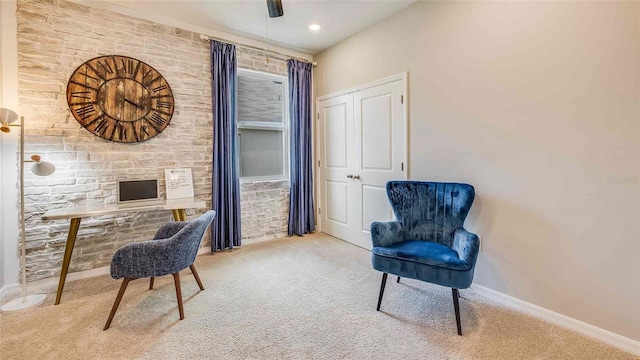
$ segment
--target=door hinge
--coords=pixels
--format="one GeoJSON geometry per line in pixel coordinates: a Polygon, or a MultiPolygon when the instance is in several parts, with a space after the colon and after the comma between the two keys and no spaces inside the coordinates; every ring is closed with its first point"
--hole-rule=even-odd
{"type": "Polygon", "coordinates": [[[320,160],[318,160],[318,167],[320,167],[320,160]]]}
{"type": "Polygon", "coordinates": [[[321,208],[318,208],[318,213],[321,214],[321,208]]]}
{"type": "Polygon", "coordinates": [[[401,165],[401,171],[404,171],[404,162],[402,162],[401,165]]]}
{"type": "Polygon", "coordinates": [[[317,113],[317,118],[319,121],[319,113],[317,113]]]}
{"type": "Polygon", "coordinates": [[[403,104],[404,100],[403,101],[404,98],[402,94],[401,97],[401,104],[403,104]]]}

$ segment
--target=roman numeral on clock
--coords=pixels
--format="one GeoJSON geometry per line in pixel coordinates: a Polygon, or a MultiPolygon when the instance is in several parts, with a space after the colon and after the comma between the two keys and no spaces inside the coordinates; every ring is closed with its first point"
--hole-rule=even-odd
{"type": "MultiPolygon", "coordinates": [[[[160,75],[157,76],[157,77],[150,79],[152,80],[146,81],[143,77],[143,84],[146,88],[147,87],[151,85],[157,80],[163,77],[160,75]]],[[[154,90],[155,92],[155,89],[154,90]]]]}
{"type": "Polygon", "coordinates": [[[151,117],[152,118],[145,118],[156,131],[160,132],[166,121],[161,115],[155,112],[154,112],[151,117]]]}
{"type": "Polygon", "coordinates": [[[168,86],[166,85],[163,85],[156,87],[151,90],[156,93],[168,88],[168,86]]]}
{"type": "Polygon", "coordinates": [[[98,89],[87,84],[81,83],[71,80],[68,82],[70,83],[81,86],[88,89],[93,89],[91,90],[97,91],[98,89]]]}
{"type": "Polygon", "coordinates": [[[72,92],[71,95],[74,98],[91,99],[91,95],[89,95],[93,92],[89,91],[78,91],[76,92],[72,92]]]}
{"type": "Polygon", "coordinates": [[[135,64],[134,60],[130,59],[125,59],[123,58],[121,59],[124,71],[128,74],[133,74],[135,69],[135,64]]]}
{"type": "Polygon", "coordinates": [[[104,81],[106,81],[106,78],[94,67],[89,63],[87,61],[85,71],[86,74],[88,72],[86,68],[91,69],[91,71],[101,78],[104,81]]]}
{"type": "Polygon", "coordinates": [[[141,62],[138,62],[134,69],[133,73],[132,74],[131,78],[134,78],[135,79],[137,75],[141,65],[141,62]]]}
{"type": "Polygon", "coordinates": [[[88,74],[88,71],[86,71],[86,68],[84,73],[81,72],[80,74],[85,76],[85,81],[88,77],[89,78],[96,81],[100,82],[100,79],[99,79],[88,74]]]}
{"type": "Polygon", "coordinates": [[[149,70],[143,74],[142,79],[142,81],[143,85],[147,86],[145,80],[153,70],[152,68],[149,68],[149,70]]]}
{"type": "Polygon", "coordinates": [[[106,132],[109,126],[109,123],[105,120],[104,116],[102,117],[101,117],[99,122],[96,126],[94,130],[96,132],[100,134],[100,136],[104,138],[106,134],[106,132]]]}
{"type": "Polygon", "coordinates": [[[116,134],[118,134],[118,138],[121,142],[124,138],[124,127],[119,123],[115,123],[114,128],[111,134],[110,139],[112,141],[114,141],[114,138],[116,134]]]}
{"type": "Polygon", "coordinates": [[[161,101],[157,101],[156,106],[157,107],[159,108],[170,109],[172,104],[169,102],[161,101]]]}
{"type": "Polygon", "coordinates": [[[134,125],[133,123],[131,127],[134,137],[135,137],[135,141],[138,142],[140,141],[140,138],[136,129],[135,123],[134,125]]]}
{"type": "Polygon", "coordinates": [[[90,103],[75,109],[76,114],[81,117],[82,120],[84,120],[92,115],[95,111],[93,104],[94,103],[90,103]]]}
{"type": "Polygon", "coordinates": [[[102,60],[104,61],[97,61],[96,66],[104,71],[104,74],[111,74],[114,72],[109,63],[107,60],[102,60]]]}
{"type": "Polygon", "coordinates": [[[149,137],[150,135],[148,131],[147,130],[147,125],[143,123],[141,126],[141,130],[146,134],[146,137],[149,137]]]}

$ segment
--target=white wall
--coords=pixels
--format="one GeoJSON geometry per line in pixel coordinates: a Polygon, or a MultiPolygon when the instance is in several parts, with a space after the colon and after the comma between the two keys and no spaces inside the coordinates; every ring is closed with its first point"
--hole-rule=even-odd
{"type": "Polygon", "coordinates": [[[315,56],[319,64],[314,76],[317,97],[403,71],[409,71],[410,141],[410,173],[412,179],[467,182],[474,185],[478,196],[465,226],[483,236],[484,243],[475,274],[476,283],[636,340],[640,340],[640,123],[640,2],[420,2],[315,56]]]}
{"type": "MultiPolygon", "coordinates": [[[[17,131],[13,131],[9,134],[0,134],[0,201],[2,205],[0,209],[0,288],[9,284],[14,284],[18,281],[19,273],[18,244],[18,191],[17,184],[18,178],[17,157],[18,137],[17,131]]],[[[2,0],[0,4],[0,107],[12,109],[17,112],[17,56],[16,25],[16,2],[11,0],[2,0]]]]}

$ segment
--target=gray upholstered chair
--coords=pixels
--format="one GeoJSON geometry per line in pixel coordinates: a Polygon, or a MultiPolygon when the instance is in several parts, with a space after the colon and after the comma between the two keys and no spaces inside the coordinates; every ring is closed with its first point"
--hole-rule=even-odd
{"type": "Polygon", "coordinates": [[[150,289],[152,289],[154,277],[172,274],[174,278],[180,316],[180,320],[184,319],[184,315],[180,282],[179,271],[190,268],[201,290],[205,290],[195,268],[194,262],[202,239],[206,230],[212,222],[216,214],[212,209],[191,222],[173,222],[163,225],[157,232],[153,240],[131,243],[124,246],[115,253],[112,259],[110,272],[114,279],[124,278],[104,329],[108,330],[129,282],[135,279],[150,277],[150,289]]]}
{"type": "Polygon", "coordinates": [[[387,185],[387,194],[397,220],[390,222],[374,222],[371,226],[372,248],[372,266],[383,273],[377,308],[379,312],[388,273],[396,275],[399,283],[401,277],[411,278],[452,288],[454,307],[458,334],[462,336],[458,298],[460,289],[468,288],[472,282],[479,249],[479,240],[478,236],[465,230],[462,225],[471,208],[475,195],[474,187],[468,184],[406,181],[389,181],[387,185]]]}

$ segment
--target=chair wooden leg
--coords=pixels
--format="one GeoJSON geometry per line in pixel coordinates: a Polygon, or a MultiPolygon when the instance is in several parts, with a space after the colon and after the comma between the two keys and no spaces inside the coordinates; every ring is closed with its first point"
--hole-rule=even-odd
{"type": "Polygon", "coordinates": [[[150,279],[149,290],[152,290],[153,289],[154,281],[154,277],[151,277],[150,279]]]}
{"type": "Polygon", "coordinates": [[[460,313],[459,306],[459,302],[458,297],[459,299],[459,293],[458,289],[453,288],[452,291],[454,306],[456,320],[457,328],[457,332],[459,336],[462,336],[461,327],[460,313]]]}
{"type": "Polygon", "coordinates": [[[173,274],[176,291],[177,301],[178,301],[178,305],[180,316],[180,320],[183,320],[184,318],[183,302],[182,299],[181,288],[179,272],[173,274]]]}
{"type": "Polygon", "coordinates": [[[381,303],[382,300],[385,287],[388,274],[387,273],[383,273],[382,281],[380,289],[379,297],[377,307],[377,311],[381,310],[380,309],[381,303]]]}
{"type": "Polygon", "coordinates": [[[196,280],[199,287],[201,291],[204,290],[205,290],[202,283],[198,273],[194,264],[193,263],[190,267],[191,270],[193,275],[196,280]]]}
{"type": "Polygon", "coordinates": [[[116,298],[109,316],[107,321],[103,330],[107,330],[109,328],[115,314],[118,308],[123,296],[129,282],[129,281],[134,280],[131,278],[124,278],[119,291],[116,298]]]}
{"type": "Polygon", "coordinates": [[[397,279],[397,283],[399,283],[400,282],[400,278],[402,277],[398,276],[397,279]]]}

